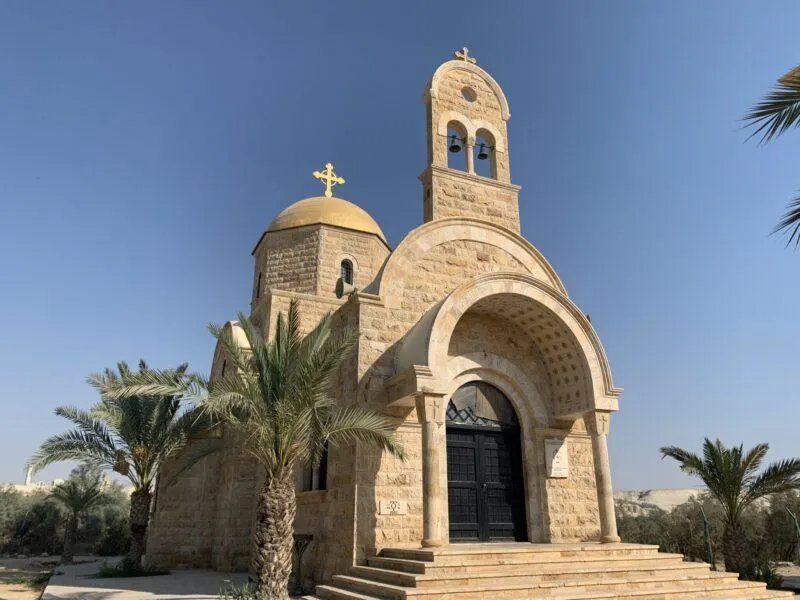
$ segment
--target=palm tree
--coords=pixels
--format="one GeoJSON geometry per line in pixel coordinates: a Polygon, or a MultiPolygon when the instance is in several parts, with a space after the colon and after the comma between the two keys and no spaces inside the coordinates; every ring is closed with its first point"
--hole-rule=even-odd
{"type": "Polygon", "coordinates": [[[67,509],[68,514],[61,560],[64,563],[71,563],[74,559],[74,554],[77,531],[80,518],[88,513],[90,509],[106,503],[108,498],[104,492],[98,471],[91,472],[86,469],[76,469],[67,481],[56,485],[51,491],[48,497],[57,501],[67,509]]]}
{"type": "MultiPolygon", "coordinates": [[[[766,143],[790,129],[800,127],[800,66],[793,69],[779,79],[777,85],[762,101],[757,104],[745,115],[746,127],[755,127],[750,137],[761,136],[760,143],[766,143]]],[[[800,195],[790,201],[787,211],[773,232],[784,232],[789,235],[788,244],[794,243],[796,247],[800,246],[800,195]]]]}
{"type": "MultiPolygon", "coordinates": [[[[107,398],[102,392],[108,385],[122,385],[129,377],[147,375],[152,370],[141,360],[138,373],[131,371],[125,362],[118,363],[118,373],[108,368],[101,374],[91,375],[87,381],[101,393],[101,401],[88,412],[73,406],[60,406],[54,413],[71,421],[76,426],[65,433],[53,436],[46,440],[28,462],[34,473],[53,463],[66,460],[81,460],[99,468],[110,469],[128,478],[133,485],[130,508],[131,546],[124,563],[131,569],[139,569],[144,550],[154,482],[160,466],[168,459],[177,455],[186,445],[190,437],[209,424],[200,421],[196,407],[183,404],[183,397],[167,394],[133,395],[123,398],[107,398]]],[[[176,369],[158,371],[159,375],[175,384],[191,380],[192,376],[186,373],[188,365],[182,365],[176,369]]],[[[198,454],[184,453],[183,461],[187,467],[200,458],[198,454]]]]}
{"type": "Polygon", "coordinates": [[[720,440],[713,442],[706,438],[703,445],[703,458],[676,446],[667,446],[660,449],[663,457],[671,457],[679,462],[682,471],[698,477],[704,482],[710,492],[720,503],[723,509],[723,551],[726,570],[740,573],[748,571],[751,564],[750,551],[741,521],[742,512],[758,499],[777,493],[800,488],[800,459],[787,459],[769,465],[757,474],[769,447],[766,443],[759,444],[745,453],[742,445],[726,448],[720,440]]]}
{"type": "MultiPolygon", "coordinates": [[[[292,300],[286,317],[282,312],[278,317],[274,337],[267,342],[263,332],[246,316],[239,314],[239,324],[246,338],[246,344],[235,340],[232,327],[208,326],[228,354],[229,373],[206,386],[201,396],[204,413],[214,420],[220,420],[241,433],[247,451],[260,465],[265,479],[258,498],[254,536],[255,553],[253,566],[258,575],[258,597],[262,600],[283,600],[287,598],[293,546],[293,524],[296,512],[294,473],[296,467],[303,464],[318,464],[326,446],[346,445],[358,442],[372,444],[402,458],[404,453],[395,441],[390,420],[363,408],[338,405],[332,394],[341,365],[358,340],[355,332],[348,330],[338,335],[332,331],[332,315],[326,315],[306,337],[301,336],[297,302],[292,300]]],[[[105,393],[113,397],[164,392],[196,394],[197,388],[180,381],[177,388],[167,378],[151,372],[106,388],[105,393]]]]}

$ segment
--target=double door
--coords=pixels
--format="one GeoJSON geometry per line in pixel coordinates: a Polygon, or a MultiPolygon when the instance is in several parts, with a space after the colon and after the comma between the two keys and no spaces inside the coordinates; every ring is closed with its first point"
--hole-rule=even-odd
{"type": "Polygon", "coordinates": [[[487,429],[464,426],[448,426],[446,431],[447,447],[449,531],[451,542],[506,541],[523,541],[527,540],[519,428],[487,429]]]}

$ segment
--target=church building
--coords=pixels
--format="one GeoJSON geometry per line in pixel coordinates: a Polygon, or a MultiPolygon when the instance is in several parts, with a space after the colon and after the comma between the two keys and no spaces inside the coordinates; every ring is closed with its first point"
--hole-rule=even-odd
{"type": "MultiPolygon", "coordinates": [[[[296,532],[314,535],[302,569],[316,581],[323,581],[387,547],[437,547],[458,542],[526,541],[539,542],[618,541],[606,439],[611,413],[617,410],[620,389],[614,386],[603,347],[588,318],[570,299],[559,277],[541,253],[520,234],[518,187],[512,183],[508,136],[509,106],[501,87],[464,49],[437,69],[425,89],[428,164],[421,175],[423,222],[392,249],[377,222],[356,204],[333,196],[332,186],[343,183],[330,164],[314,175],[327,187],[324,195],[298,201],[278,214],[255,245],[251,316],[267,332],[273,331],[277,317],[296,297],[307,331],[326,313],[333,312],[339,325],[358,329],[360,342],[342,372],[337,401],[367,407],[392,417],[407,455],[405,462],[371,447],[333,448],[319,470],[299,472],[296,532]],[[485,177],[476,172],[478,162],[486,163],[485,177]]],[[[258,481],[256,465],[239,449],[233,435],[222,434],[224,450],[205,459],[175,485],[159,489],[148,544],[148,559],[163,564],[209,566],[222,570],[248,569],[258,481]]],[[[218,346],[212,366],[212,377],[227,368],[223,349],[218,346]]]]}
{"type": "MultiPolygon", "coordinates": [[[[652,547],[618,544],[607,443],[611,413],[617,411],[619,395],[602,345],[587,316],[573,303],[559,277],[540,251],[520,234],[519,187],[512,182],[508,134],[509,104],[499,84],[464,49],[437,68],[425,88],[427,164],[421,175],[423,222],[392,249],[377,222],[356,204],[333,196],[333,187],[345,183],[330,164],[314,174],[325,187],[324,195],[298,201],[279,213],[254,246],[251,316],[269,336],[292,299],[298,299],[304,330],[309,331],[324,313],[334,313],[336,326],[357,329],[359,343],[341,371],[336,396],[340,404],[366,406],[391,418],[408,457],[404,461],[371,447],[332,447],[319,468],[298,470],[296,533],[314,537],[302,561],[303,583],[349,585],[352,594],[320,586],[317,593],[329,598],[402,597],[398,585],[422,585],[427,562],[450,556],[446,564],[478,564],[474,548],[502,548],[504,552],[543,552],[562,544],[559,557],[601,550],[609,560],[639,558],[653,576],[657,563],[671,560],[652,547]]],[[[158,486],[146,557],[152,564],[248,570],[260,473],[229,430],[216,434],[223,450],[203,459],[173,486],[158,486]]],[[[226,369],[225,352],[217,346],[210,375],[219,377],[226,369]]],[[[235,322],[228,322],[236,340],[247,341],[235,322]]],[[[594,564],[601,576],[608,566],[594,564]]]]}

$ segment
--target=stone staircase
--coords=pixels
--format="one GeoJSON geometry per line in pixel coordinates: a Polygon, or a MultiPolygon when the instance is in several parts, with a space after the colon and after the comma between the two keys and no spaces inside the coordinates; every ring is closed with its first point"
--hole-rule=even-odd
{"type": "Polygon", "coordinates": [[[736,574],[713,572],[706,563],[684,563],[681,555],[659,553],[657,546],[626,544],[460,544],[436,549],[384,549],[379,556],[368,559],[368,565],[352,567],[348,574],[334,576],[330,585],[318,585],[314,596],[305,596],[306,600],[495,600],[539,598],[565,600],[686,600],[702,598],[757,600],[771,598],[794,598],[793,593],[768,591],[763,583],[739,581],[736,574]]]}

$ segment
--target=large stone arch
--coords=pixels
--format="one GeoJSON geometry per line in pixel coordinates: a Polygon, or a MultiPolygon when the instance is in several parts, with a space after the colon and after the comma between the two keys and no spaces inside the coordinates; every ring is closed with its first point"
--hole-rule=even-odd
{"type": "Polygon", "coordinates": [[[502,227],[478,219],[463,217],[450,217],[428,222],[413,230],[404,238],[387,260],[378,277],[365,291],[379,294],[388,308],[398,307],[407,278],[415,277],[414,268],[426,252],[439,245],[450,242],[467,240],[479,242],[502,249],[519,262],[532,277],[539,279],[546,285],[555,289],[561,294],[566,295],[566,291],[556,272],[540,252],[520,235],[502,227]]]}
{"type": "Polygon", "coordinates": [[[430,371],[430,381],[447,382],[451,375],[448,368],[450,339],[457,323],[469,310],[499,316],[512,322],[534,340],[543,357],[552,388],[552,413],[554,418],[571,418],[594,410],[613,411],[618,410],[618,399],[621,389],[614,386],[611,371],[602,344],[587,318],[565,295],[533,276],[513,273],[495,273],[481,276],[464,283],[424,316],[406,337],[397,355],[397,369],[400,373],[410,368],[419,369],[420,365],[430,371]]]}

